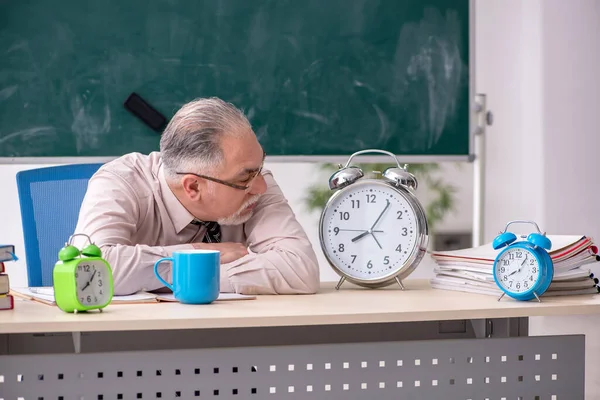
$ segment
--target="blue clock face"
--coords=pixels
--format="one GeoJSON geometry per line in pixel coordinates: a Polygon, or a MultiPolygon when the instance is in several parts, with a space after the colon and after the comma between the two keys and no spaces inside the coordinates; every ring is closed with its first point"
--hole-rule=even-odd
{"type": "Polygon", "coordinates": [[[502,252],[498,257],[494,266],[494,274],[496,277],[498,285],[502,287],[505,291],[512,293],[521,294],[531,291],[539,281],[540,273],[540,266],[538,258],[532,251],[522,247],[511,247],[502,252]]]}

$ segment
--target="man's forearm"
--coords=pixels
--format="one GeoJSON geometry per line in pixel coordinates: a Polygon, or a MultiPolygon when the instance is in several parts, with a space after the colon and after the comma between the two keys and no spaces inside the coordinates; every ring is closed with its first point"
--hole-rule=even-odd
{"type": "MultiPolygon", "coordinates": [[[[164,286],[155,276],[153,270],[155,261],[163,257],[170,257],[173,251],[193,248],[192,244],[182,244],[184,245],[164,246],[155,246],[137,245],[133,246],[121,245],[105,245],[101,246],[104,259],[106,259],[112,268],[114,284],[114,295],[128,295],[142,290],[146,291],[158,289],[164,286]]],[[[159,265],[159,272],[164,280],[171,281],[171,264],[167,262],[159,265]]]]}
{"type": "Polygon", "coordinates": [[[309,294],[316,293],[320,284],[318,263],[312,251],[305,251],[302,247],[291,250],[283,247],[275,246],[261,253],[252,253],[231,263],[223,264],[221,270],[221,291],[249,294],[309,294]]]}

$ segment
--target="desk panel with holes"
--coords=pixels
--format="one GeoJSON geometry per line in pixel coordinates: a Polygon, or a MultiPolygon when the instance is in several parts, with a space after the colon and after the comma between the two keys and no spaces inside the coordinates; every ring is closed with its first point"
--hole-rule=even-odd
{"type": "Polygon", "coordinates": [[[0,356],[0,400],[81,400],[146,399],[317,399],[386,399],[571,400],[584,399],[584,335],[568,336],[527,337],[494,339],[442,340],[287,346],[197,349],[184,350],[42,355],[0,356]]]}

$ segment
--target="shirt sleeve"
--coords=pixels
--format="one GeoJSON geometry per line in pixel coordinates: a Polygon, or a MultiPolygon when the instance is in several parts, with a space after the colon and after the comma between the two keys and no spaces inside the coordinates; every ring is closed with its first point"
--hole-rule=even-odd
{"type": "MultiPolygon", "coordinates": [[[[92,177],[88,183],[88,188],[80,209],[79,218],[75,233],[84,233],[90,236],[93,242],[101,248],[103,257],[110,265],[113,272],[114,290],[114,295],[127,295],[141,290],[148,291],[165,287],[155,276],[153,270],[155,261],[163,257],[169,257],[174,250],[194,248],[191,244],[187,244],[167,246],[152,246],[136,244],[132,242],[136,232],[140,213],[144,212],[141,202],[132,188],[119,176],[107,171],[100,171],[92,177]]],[[[171,269],[169,263],[164,263],[159,266],[159,273],[168,283],[171,279],[171,269]]],[[[81,237],[75,243],[81,245],[81,237]]]]}
{"type": "Polygon", "coordinates": [[[245,231],[250,254],[221,267],[221,291],[248,294],[313,294],[319,289],[319,270],[316,255],[307,236],[270,172],[264,174],[268,190],[260,197],[252,217],[245,225],[245,231]]]}

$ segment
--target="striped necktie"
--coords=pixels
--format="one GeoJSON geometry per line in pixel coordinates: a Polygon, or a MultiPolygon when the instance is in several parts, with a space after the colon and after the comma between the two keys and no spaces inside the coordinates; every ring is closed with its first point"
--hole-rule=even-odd
{"type": "Polygon", "coordinates": [[[217,243],[221,242],[221,232],[219,224],[216,222],[206,222],[203,224],[207,227],[205,235],[203,239],[203,242],[208,243],[217,243]]]}

